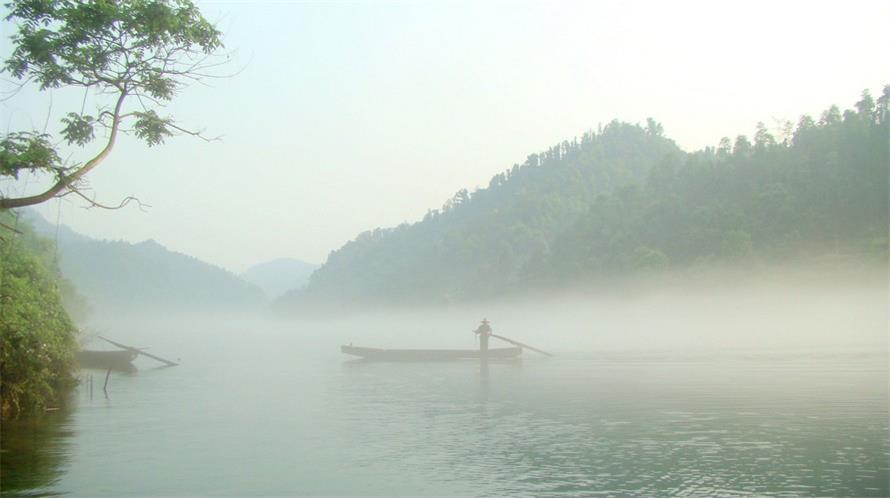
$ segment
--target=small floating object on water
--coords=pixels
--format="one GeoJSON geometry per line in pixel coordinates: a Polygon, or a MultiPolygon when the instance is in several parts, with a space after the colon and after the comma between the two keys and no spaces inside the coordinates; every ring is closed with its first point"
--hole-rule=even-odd
{"type": "Polygon", "coordinates": [[[83,350],[76,353],[76,359],[81,367],[99,369],[109,369],[130,371],[134,369],[132,362],[137,356],[137,352],[130,350],[115,350],[105,351],[83,350]]]}
{"type": "Polygon", "coordinates": [[[352,344],[341,346],[341,353],[357,356],[369,360],[392,361],[437,361],[467,359],[479,359],[484,360],[514,358],[522,354],[524,348],[549,356],[552,354],[523,343],[493,333],[487,319],[483,319],[481,326],[473,332],[480,337],[480,349],[384,349],[352,346],[352,344]],[[502,348],[488,348],[488,337],[493,337],[515,345],[514,347],[502,348]]]}
{"type": "Polygon", "coordinates": [[[98,336],[101,339],[113,345],[123,349],[123,350],[98,351],[92,350],[83,350],[76,353],[76,358],[81,367],[93,368],[107,370],[116,370],[131,371],[136,369],[131,363],[139,354],[159,361],[169,366],[176,366],[178,363],[147,353],[144,348],[137,348],[126,345],[98,336]]]}

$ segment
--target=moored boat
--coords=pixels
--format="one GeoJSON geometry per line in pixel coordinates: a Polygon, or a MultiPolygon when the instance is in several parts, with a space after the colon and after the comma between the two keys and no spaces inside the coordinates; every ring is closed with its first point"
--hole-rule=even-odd
{"type": "Polygon", "coordinates": [[[139,353],[134,350],[113,350],[105,351],[83,350],[76,353],[76,360],[81,367],[99,369],[132,370],[133,368],[132,362],[139,353]]]}
{"type": "MultiPolygon", "coordinates": [[[[444,361],[466,359],[480,359],[480,350],[475,349],[386,349],[341,345],[341,353],[357,356],[369,360],[392,361],[444,361]]],[[[510,347],[506,348],[495,348],[487,350],[487,359],[505,359],[514,358],[521,355],[523,349],[519,347],[510,347]]]]}

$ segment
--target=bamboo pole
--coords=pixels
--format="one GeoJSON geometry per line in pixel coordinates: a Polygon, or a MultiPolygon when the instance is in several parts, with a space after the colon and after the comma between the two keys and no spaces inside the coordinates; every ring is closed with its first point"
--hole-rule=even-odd
{"type": "Polygon", "coordinates": [[[551,358],[553,355],[549,353],[518,341],[507,338],[496,334],[490,333],[490,336],[494,337],[515,345],[535,351],[551,358]]]}
{"type": "Polygon", "coordinates": [[[134,351],[141,355],[157,360],[169,366],[177,366],[178,363],[150,354],[146,352],[142,349],[136,348],[130,346],[115,342],[101,336],[97,336],[100,338],[114,345],[127,350],[134,351]]]}

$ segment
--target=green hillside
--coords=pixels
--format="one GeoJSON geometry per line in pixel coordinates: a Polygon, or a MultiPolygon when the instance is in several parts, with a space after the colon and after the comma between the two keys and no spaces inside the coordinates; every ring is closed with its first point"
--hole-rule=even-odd
{"type": "Polygon", "coordinates": [[[328,256],[326,263],[314,273],[306,290],[287,294],[278,304],[285,308],[308,302],[448,302],[496,296],[538,287],[595,281],[599,277],[708,262],[794,258],[803,254],[839,252],[886,257],[888,232],[888,178],[889,174],[888,85],[877,100],[866,91],[853,109],[842,112],[834,105],[817,118],[802,116],[796,124],[787,123],[778,137],[760,123],[754,137],[723,138],[717,146],[690,153],[680,150],[653,119],[644,126],[618,122],[557,145],[492,178],[488,187],[471,192],[462,189],[439,210],[430,210],[421,222],[365,232],[328,256]]]}
{"type": "Polygon", "coordinates": [[[867,93],[854,109],[841,113],[833,106],[817,120],[805,116],[779,140],[759,124],[753,142],[739,136],[731,145],[725,138],[719,146],[683,156],[668,156],[656,165],[644,182],[596,197],[582,216],[576,218],[526,269],[528,280],[558,282],[645,269],[709,262],[732,262],[751,258],[779,260],[831,253],[852,256],[886,255],[888,231],[888,181],[890,170],[887,103],[890,86],[876,104],[867,93]]]}
{"type": "MultiPolygon", "coordinates": [[[[169,250],[152,239],[134,244],[129,242],[97,240],[77,233],[65,226],[59,226],[57,239],[58,243],[59,265],[63,274],[91,304],[96,310],[141,309],[169,309],[253,307],[261,306],[266,301],[261,290],[223,269],[189,256],[169,250]]],[[[51,225],[32,211],[24,211],[25,215],[38,231],[55,240],[57,231],[55,225],[51,225]]]]}

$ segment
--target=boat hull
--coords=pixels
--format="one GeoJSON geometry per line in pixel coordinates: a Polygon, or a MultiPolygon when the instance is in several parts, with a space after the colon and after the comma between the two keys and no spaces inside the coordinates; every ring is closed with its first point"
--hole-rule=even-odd
{"type": "Polygon", "coordinates": [[[127,350],[95,351],[83,350],[76,353],[76,359],[79,365],[84,368],[101,369],[129,370],[133,369],[132,361],[136,358],[138,352],[127,350]]]}
{"type": "MultiPolygon", "coordinates": [[[[385,349],[351,346],[353,345],[344,345],[340,347],[342,353],[359,357],[369,360],[388,361],[447,361],[465,359],[479,359],[481,355],[480,350],[456,349],[385,349]]],[[[522,347],[503,348],[487,349],[487,359],[503,359],[514,358],[522,354],[522,347]]]]}

